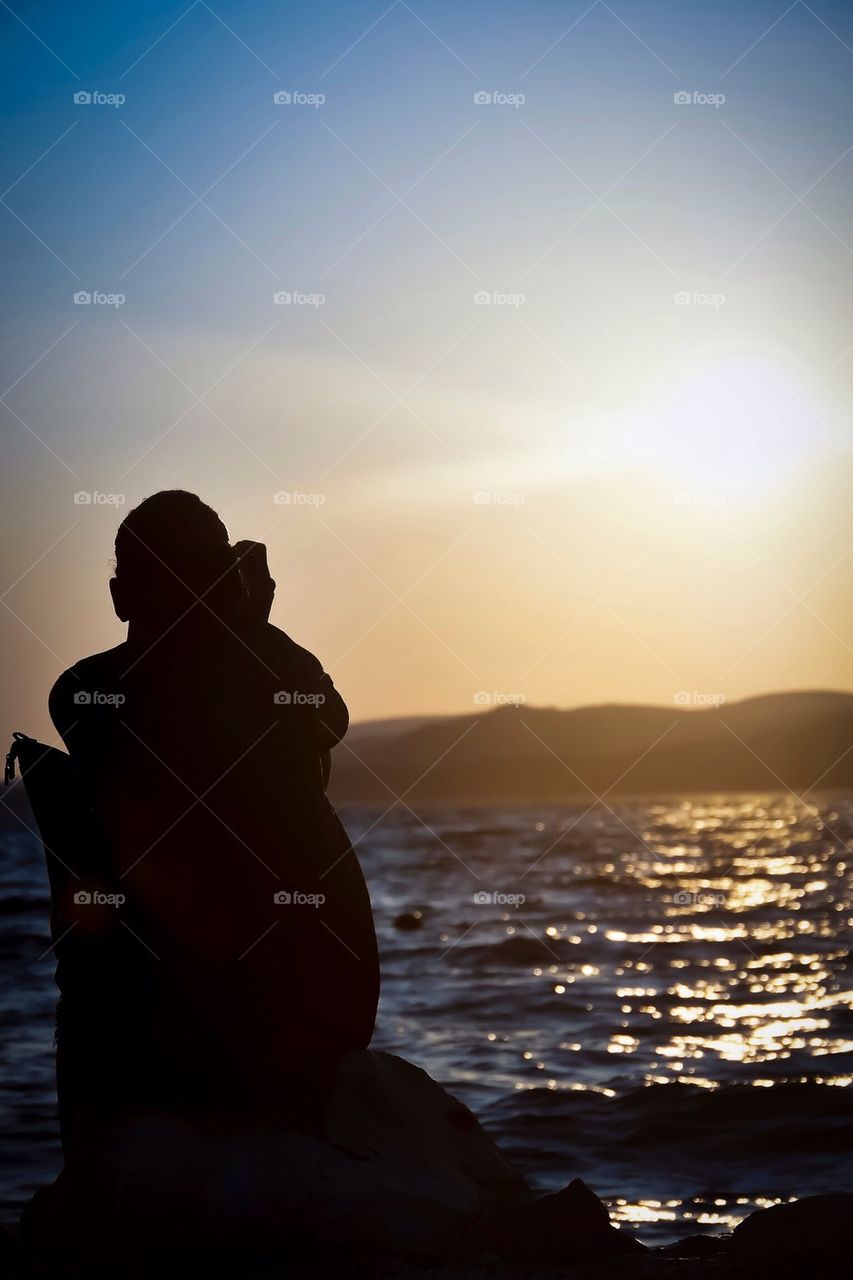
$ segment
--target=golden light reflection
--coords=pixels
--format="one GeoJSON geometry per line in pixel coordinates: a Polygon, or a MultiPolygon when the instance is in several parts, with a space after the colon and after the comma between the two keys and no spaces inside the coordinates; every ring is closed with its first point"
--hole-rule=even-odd
{"type": "Polygon", "coordinates": [[[733,1197],[717,1197],[710,1198],[676,1199],[661,1200],[646,1198],[632,1201],[621,1197],[608,1201],[611,1219],[628,1227],[640,1227],[645,1224],[668,1223],[685,1219],[703,1226],[713,1226],[719,1229],[730,1231],[750,1213],[755,1210],[795,1201],[797,1196],[775,1197],[759,1196],[752,1198],[743,1196],[733,1197]]]}
{"type": "MultiPolygon", "coordinates": [[[[841,841],[809,806],[792,797],[743,796],[640,805],[619,831],[608,829],[606,816],[597,821],[599,859],[593,863],[573,856],[566,870],[578,876],[579,892],[575,907],[539,926],[547,948],[565,947],[559,963],[530,968],[550,1008],[563,1007],[562,1039],[554,1043],[542,1027],[516,1060],[515,1087],[617,1094],[635,1086],[687,1086],[712,1093],[734,1081],[764,1090],[785,1081],[849,1087],[853,1078],[831,1068],[832,1056],[853,1051],[853,1041],[842,1033],[833,1011],[853,1004],[853,990],[837,988],[847,954],[839,936],[839,912],[851,913],[842,878],[850,859],[841,860],[841,841]],[[593,876],[621,890],[603,905],[583,893],[593,876]],[[590,1050],[613,1064],[595,1076],[585,1057],[590,1050]]],[[[713,1226],[731,1226],[744,1216],[744,1204],[733,1201],[660,1206],[649,1200],[621,1206],[624,1222],[665,1221],[665,1212],[713,1226]]]]}

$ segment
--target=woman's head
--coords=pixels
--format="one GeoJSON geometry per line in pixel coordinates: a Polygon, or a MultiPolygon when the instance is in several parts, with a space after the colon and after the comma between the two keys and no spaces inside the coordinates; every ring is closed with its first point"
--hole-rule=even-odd
{"type": "Polygon", "coordinates": [[[116,614],[124,621],[155,628],[168,627],[182,617],[209,618],[214,614],[226,621],[234,617],[242,602],[243,590],[235,554],[229,543],[228,531],[216,512],[193,494],[180,490],[165,490],[151,496],[129,512],[118,528],[115,544],[116,569],[110,587],[116,614]]]}

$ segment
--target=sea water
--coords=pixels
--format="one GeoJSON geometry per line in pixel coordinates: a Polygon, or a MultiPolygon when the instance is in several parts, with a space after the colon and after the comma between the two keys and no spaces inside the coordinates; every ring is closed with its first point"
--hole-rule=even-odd
{"type": "MultiPolygon", "coordinates": [[[[537,1186],[548,1191],[580,1176],[608,1203],[613,1217],[653,1245],[692,1231],[727,1230],[755,1207],[851,1185],[853,1044],[850,980],[845,971],[850,927],[853,799],[823,796],[812,802],[787,795],[676,798],[540,808],[342,811],[370,885],[381,949],[383,982],[375,1045],[419,1064],[476,1111],[491,1134],[537,1186]]],[[[18,816],[0,808],[0,934],[4,980],[0,1002],[0,1150],[0,1212],[7,1221],[60,1167],[52,1064],[53,990],[44,858],[18,801],[18,816]]]]}

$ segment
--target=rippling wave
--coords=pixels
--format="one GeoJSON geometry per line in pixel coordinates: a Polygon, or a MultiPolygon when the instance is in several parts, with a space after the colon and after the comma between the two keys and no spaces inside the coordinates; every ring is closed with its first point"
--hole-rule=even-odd
{"type": "MultiPolygon", "coordinates": [[[[853,1131],[847,1091],[853,1077],[853,1028],[845,942],[853,918],[849,841],[853,833],[853,800],[835,797],[807,804],[793,797],[740,796],[530,809],[343,813],[370,882],[383,958],[383,991],[375,1045],[415,1060],[470,1105],[536,1184],[550,1189],[581,1175],[649,1242],[672,1237],[693,1224],[729,1226],[758,1205],[849,1185],[853,1131]]],[[[8,981],[0,1001],[5,1067],[0,1103],[8,1165],[0,1191],[7,1213],[58,1168],[50,1054],[52,998],[45,881],[37,843],[10,819],[2,825],[0,935],[8,981]]]]}

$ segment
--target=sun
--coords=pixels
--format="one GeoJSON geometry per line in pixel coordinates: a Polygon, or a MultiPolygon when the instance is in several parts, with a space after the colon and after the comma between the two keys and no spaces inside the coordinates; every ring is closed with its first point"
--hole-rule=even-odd
{"type": "Polygon", "coordinates": [[[763,490],[774,485],[821,445],[824,431],[800,392],[782,373],[759,361],[721,362],[676,385],[654,409],[634,419],[625,439],[627,461],[640,462],[676,482],[719,493],[732,494],[763,490]]]}

